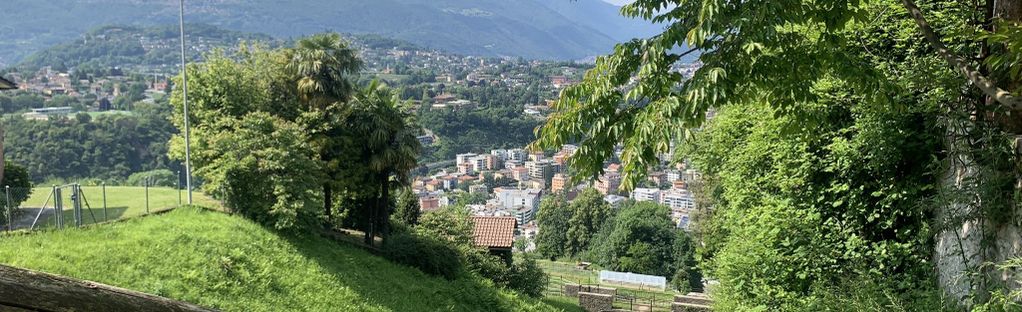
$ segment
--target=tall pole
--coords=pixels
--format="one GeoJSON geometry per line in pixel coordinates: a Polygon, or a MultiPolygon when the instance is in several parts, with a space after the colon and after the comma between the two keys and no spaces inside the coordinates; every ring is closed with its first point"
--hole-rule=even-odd
{"type": "Polygon", "coordinates": [[[180,0],[180,24],[180,31],[181,65],[183,100],[184,128],[185,150],[185,155],[186,187],[188,191],[188,203],[190,206],[193,202],[190,163],[190,138],[189,117],[188,108],[187,85],[187,81],[185,45],[184,18],[184,0],[180,0]]]}

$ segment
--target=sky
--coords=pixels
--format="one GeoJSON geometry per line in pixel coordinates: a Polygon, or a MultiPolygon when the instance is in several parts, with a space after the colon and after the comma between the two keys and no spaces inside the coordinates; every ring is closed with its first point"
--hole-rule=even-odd
{"type": "Polygon", "coordinates": [[[618,6],[623,5],[631,2],[635,0],[602,0],[611,4],[620,5],[618,6]]]}

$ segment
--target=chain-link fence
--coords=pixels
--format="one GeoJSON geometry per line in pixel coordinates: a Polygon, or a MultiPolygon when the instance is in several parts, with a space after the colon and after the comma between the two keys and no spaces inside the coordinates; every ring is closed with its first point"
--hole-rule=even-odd
{"type": "MultiPolygon", "coordinates": [[[[77,227],[160,212],[179,207],[185,203],[186,191],[178,188],[170,187],[128,186],[84,185],[76,183],[44,187],[22,188],[4,187],[4,193],[0,195],[0,208],[4,209],[0,214],[3,230],[36,230],[40,229],[77,227]]],[[[196,204],[212,207],[217,206],[214,201],[204,196],[197,196],[196,204]]]]}

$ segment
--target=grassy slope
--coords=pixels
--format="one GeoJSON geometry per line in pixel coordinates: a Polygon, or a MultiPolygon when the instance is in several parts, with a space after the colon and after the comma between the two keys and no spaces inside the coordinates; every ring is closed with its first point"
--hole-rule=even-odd
{"type": "Polygon", "coordinates": [[[0,237],[0,263],[80,278],[156,294],[229,311],[270,311],[293,310],[329,311],[367,310],[380,311],[556,311],[555,306],[496,289],[480,279],[467,277],[449,281],[428,276],[414,269],[394,264],[361,250],[316,236],[281,235],[239,217],[192,208],[181,208],[165,214],[77,230],[45,231],[23,236],[0,237]]]}

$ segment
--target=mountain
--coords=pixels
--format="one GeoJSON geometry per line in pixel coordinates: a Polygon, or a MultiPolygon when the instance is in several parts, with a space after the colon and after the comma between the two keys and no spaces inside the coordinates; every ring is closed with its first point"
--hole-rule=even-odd
{"type": "MultiPolygon", "coordinates": [[[[111,25],[99,27],[83,34],[80,38],[32,53],[23,59],[17,66],[32,69],[48,66],[56,68],[78,67],[79,71],[105,70],[116,67],[176,67],[180,60],[179,26],[156,26],[144,27],[111,25]]],[[[273,46],[281,43],[267,35],[226,30],[213,26],[202,24],[187,24],[186,30],[189,46],[189,57],[196,59],[204,53],[219,49],[234,53],[242,42],[258,42],[273,46]]]]}
{"type": "Polygon", "coordinates": [[[601,1],[566,1],[548,0],[539,2],[570,20],[575,21],[584,26],[597,30],[618,42],[626,41],[638,37],[648,37],[658,34],[662,31],[662,27],[640,20],[627,18],[620,15],[620,7],[601,1]]]}
{"type": "MultiPolygon", "coordinates": [[[[371,33],[412,42],[419,45],[463,54],[487,56],[516,56],[541,59],[577,59],[609,52],[615,43],[629,38],[653,34],[657,27],[642,21],[627,19],[618,15],[619,7],[599,0],[372,0],[193,0],[186,3],[186,20],[191,23],[203,23],[238,31],[264,33],[282,38],[288,38],[329,30],[351,33],[371,33]]],[[[77,38],[88,29],[103,25],[163,25],[177,23],[177,0],[8,0],[0,14],[0,64],[10,64],[38,49],[77,38]]]]}

